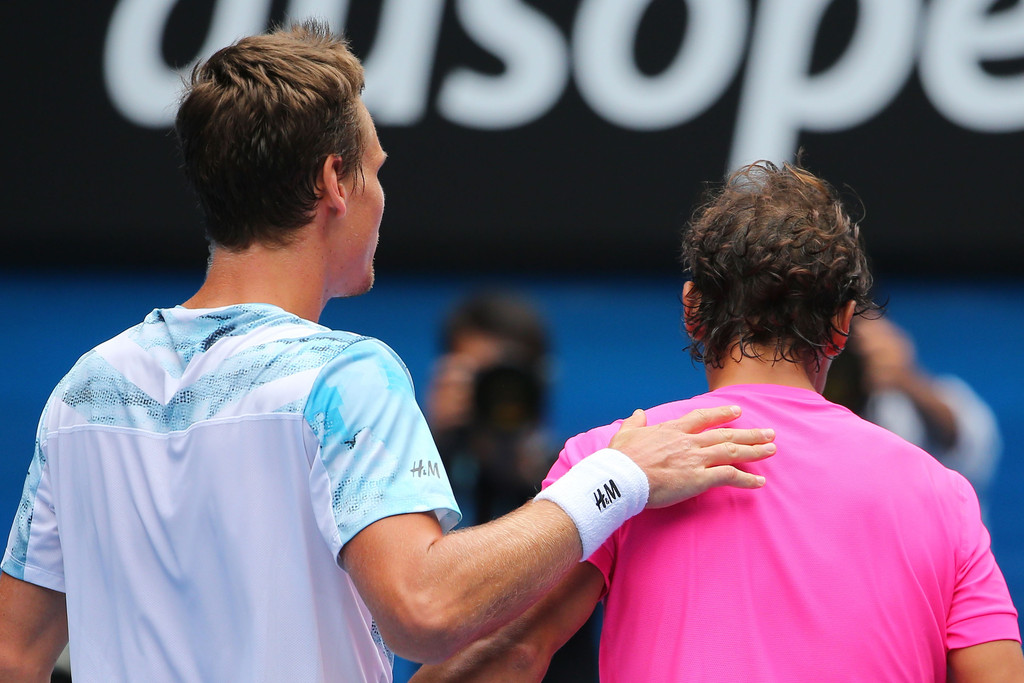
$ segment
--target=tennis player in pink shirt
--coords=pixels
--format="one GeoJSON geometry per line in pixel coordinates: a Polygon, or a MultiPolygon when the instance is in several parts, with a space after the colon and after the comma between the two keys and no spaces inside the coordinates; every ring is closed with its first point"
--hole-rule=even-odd
{"type": "MultiPolygon", "coordinates": [[[[551,654],[586,621],[600,599],[606,606],[599,656],[602,682],[805,682],[947,681],[967,682],[1024,681],[1017,613],[991,550],[975,493],[965,479],[923,451],[820,396],[830,362],[843,349],[853,316],[877,310],[858,229],[829,185],[799,167],[762,162],[737,171],[696,214],[684,239],[683,253],[692,278],[683,291],[684,315],[694,358],[705,364],[709,393],[646,410],[647,424],[662,423],[695,409],[735,403],[743,410],[732,426],[768,425],[775,429],[776,456],[742,467],[767,479],[764,489],[716,488],[672,508],[646,509],[624,523],[557,587],[516,622],[468,648],[441,667],[423,669],[415,680],[541,680],[551,654]]],[[[549,491],[574,464],[608,444],[618,422],[570,439],[543,485],[549,491]]],[[[598,508],[619,496],[615,483],[593,490],[590,502],[598,508]]]]}

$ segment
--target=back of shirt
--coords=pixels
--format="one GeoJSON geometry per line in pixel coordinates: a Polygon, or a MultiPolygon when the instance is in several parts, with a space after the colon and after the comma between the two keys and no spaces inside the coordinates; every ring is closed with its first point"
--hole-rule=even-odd
{"type": "Polygon", "coordinates": [[[391,680],[391,657],[354,585],[335,560],[342,546],[364,526],[393,513],[434,511],[447,530],[459,515],[430,435],[416,404],[406,368],[390,349],[375,340],[329,330],[264,304],[195,311],[180,308],[154,311],[145,322],[87,353],[55,390],[41,421],[35,457],[2,567],[7,574],[66,593],[73,669],[76,681],[145,680],[239,680],[254,681],[391,680]]]}
{"type": "MultiPolygon", "coordinates": [[[[647,411],[649,423],[663,422],[698,408],[737,404],[744,414],[729,426],[775,428],[777,454],[743,468],[768,478],[763,489],[717,488],[674,507],[644,511],[626,523],[589,560],[605,574],[607,593],[600,657],[602,681],[945,681],[947,650],[995,640],[1019,638],[1015,609],[992,555],[975,496],[966,481],[919,449],[808,390],[772,385],[729,386],[690,400],[660,406],[647,411]]],[[[614,424],[570,439],[548,481],[558,478],[569,465],[606,444],[615,430],[614,424]]]]}

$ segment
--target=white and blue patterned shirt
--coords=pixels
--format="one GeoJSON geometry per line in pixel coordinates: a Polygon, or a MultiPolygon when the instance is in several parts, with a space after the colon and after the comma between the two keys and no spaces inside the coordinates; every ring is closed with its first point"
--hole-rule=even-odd
{"type": "Polygon", "coordinates": [[[157,309],[144,322],[85,354],[57,386],[44,410],[22,499],[1,568],[16,578],[66,593],[73,670],[76,681],[210,681],[390,681],[392,658],[348,575],[336,563],[341,547],[364,527],[389,515],[433,511],[446,532],[458,522],[459,512],[428,427],[416,403],[408,371],[396,354],[379,340],[325,328],[263,303],[212,309],[157,309]]]}

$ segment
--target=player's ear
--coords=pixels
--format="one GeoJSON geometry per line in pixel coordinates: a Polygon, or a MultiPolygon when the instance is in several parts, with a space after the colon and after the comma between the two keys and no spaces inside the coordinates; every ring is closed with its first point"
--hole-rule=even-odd
{"type": "Polygon", "coordinates": [[[687,281],[684,285],[682,293],[683,313],[684,323],[686,331],[691,338],[697,340],[701,332],[697,327],[696,318],[696,311],[701,299],[699,292],[692,281],[687,281]]]}
{"type": "Polygon", "coordinates": [[[347,207],[349,190],[343,181],[343,165],[341,156],[331,154],[326,157],[320,169],[317,180],[317,184],[321,201],[326,203],[328,208],[342,216],[347,212],[347,207]]]}
{"type": "Polygon", "coordinates": [[[853,299],[845,303],[836,313],[832,319],[832,333],[830,355],[834,356],[839,354],[845,347],[848,340],[853,317],[856,310],[856,303],[853,299]]]}

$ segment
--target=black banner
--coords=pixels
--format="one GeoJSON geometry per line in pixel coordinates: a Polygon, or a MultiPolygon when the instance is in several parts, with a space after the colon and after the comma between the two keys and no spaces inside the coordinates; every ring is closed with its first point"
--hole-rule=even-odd
{"type": "Polygon", "coordinates": [[[390,159],[382,175],[388,196],[377,266],[390,270],[675,271],[678,234],[707,181],[720,179],[729,167],[758,158],[789,160],[801,146],[806,166],[848,191],[854,206],[863,205],[867,247],[880,271],[891,273],[1020,274],[1024,240],[1024,192],[1019,191],[1024,133],[1024,3],[984,0],[565,0],[100,0],[84,3],[14,0],[4,46],[8,85],[3,266],[201,266],[206,256],[200,217],[180,174],[171,125],[182,70],[198,57],[287,16],[317,14],[347,33],[367,68],[367,101],[390,159]]]}

